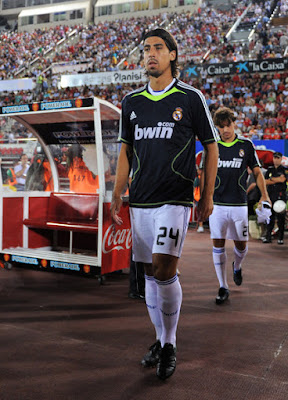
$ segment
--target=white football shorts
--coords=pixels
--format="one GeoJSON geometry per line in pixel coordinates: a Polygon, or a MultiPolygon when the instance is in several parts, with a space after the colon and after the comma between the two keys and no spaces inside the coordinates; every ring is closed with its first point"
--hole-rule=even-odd
{"type": "Polygon", "coordinates": [[[209,222],[210,232],[211,239],[228,239],[238,241],[248,241],[249,237],[248,226],[248,206],[226,206],[214,205],[213,211],[209,218],[209,222]]]}
{"type": "Polygon", "coordinates": [[[132,230],[132,246],[133,260],[137,262],[152,263],[152,254],[160,253],[161,254],[168,254],[180,258],[189,223],[191,210],[190,207],[170,205],[165,205],[155,208],[134,208],[130,207],[130,215],[132,230]]]}

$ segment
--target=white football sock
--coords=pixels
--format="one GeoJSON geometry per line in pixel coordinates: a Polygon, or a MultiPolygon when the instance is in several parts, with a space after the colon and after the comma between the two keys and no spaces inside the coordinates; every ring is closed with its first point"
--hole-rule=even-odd
{"type": "Polygon", "coordinates": [[[156,338],[157,340],[161,340],[162,329],[162,325],[161,321],[160,314],[157,303],[157,291],[158,287],[155,281],[153,276],[149,276],[145,275],[145,299],[148,312],[149,313],[150,319],[155,328],[156,334],[156,338]]]}
{"type": "Polygon", "coordinates": [[[235,271],[241,269],[241,264],[248,252],[248,245],[245,246],[247,247],[243,250],[240,250],[236,248],[236,245],[234,248],[234,269],[235,271]]]}
{"type": "Polygon", "coordinates": [[[157,293],[158,301],[158,305],[160,312],[160,316],[162,324],[161,346],[163,347],[166,343],[172,343],[175,348],[176,344],[176,334],[182,301],[182,290],[177,274],[174,277],[166,281],[160,281],[155,279],[158,287],[157,293]]]}
{"type": "Polygon", "coordinates": [[[217,277],[219,282],[220,287],[222,287],[228,289],[227,274],[226,267],[227,253],[226,255],[225,247],[221,248],[217,248],[213,246],[213,260],[217,277]]]}

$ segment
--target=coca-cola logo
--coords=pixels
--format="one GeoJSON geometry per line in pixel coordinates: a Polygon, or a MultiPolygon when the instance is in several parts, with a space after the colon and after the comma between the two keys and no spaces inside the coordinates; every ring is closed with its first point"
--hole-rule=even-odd
{"type": "Polygon", "coordinates": [[[131,229],[127,228],[128,229],[121,229],[115,230],[115,226],[114,225],[110,225],[106,231],[104,237],[103,236],[102,250],[104,254],[110,253],[111,251],[116,250],[123,250],[126,248],[127,250],[131,248],[132,244],[132,238],[131,229]]]}

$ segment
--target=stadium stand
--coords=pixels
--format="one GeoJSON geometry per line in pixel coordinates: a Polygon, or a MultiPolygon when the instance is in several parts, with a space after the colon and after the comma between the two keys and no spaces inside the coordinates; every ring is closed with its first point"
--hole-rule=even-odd
{"type": "MultiPolygon", "coordinates": [[[[71,32],[71,28],[67,26],[58,26],[49,30],[43,29],[44,30],[38,29],[31,32],[6,31],[2,31],[0,35],[0,58],[4,61],[0,68],[0,79],[11,79],[15,78],[20,70],[24,68],[28,68],[37,57],[41,57],[50,49],[55,47],[58,42],[71,32]]],[[[33,76],[33,69],[31,73],[33,76]]]]}
{"type": "MultiPolygon", "coordinates": [[[[81,71],[96,72],[126,68],[134,68],[140,64],[135,59],[127,65],[129,54],[139,45],[144,31],[154,25],[161,25],[168,26],[179,42],[180,56],[184,62],[191,58],[194,62],[204,61],[214,63],[225,61],[239,61],[255,55],[263,58],[280,56],[284,50],[285,42],[282,38],[282,47],[279,42],[281,38],[288,30],[279,28],[278,32],[270,32],[270,37],[267,37],[266,27],[258,25],[254,28],[255,34],[248,47],[247,43],[231,40],[227,41],[225,34],[234,26],[238,29],[238,22],[242,20],[247,8],[243,2],[238,2],[234,8],[225,11],[217,10],[207,7],[202,7],[201,14],[188,12],[125,19],[107,22],[101,22],[94,26],[85,26],[78,25],[71,27],[58,26],[47,30],[36,30],[30,33],[12,32],[13,31],[3,33],[1,39],[2,44],[1,54],[7,61],[1,72],[3,79],[18,77],[21,70],[23,76],[36,76],[44,71],[46,75],[50,73],[52,64],[65,62],[65,66],[71,65],[82,64],[81,71]],[[68,37],[72,29],[75,33],[72,44],[68,37]],[[24,56],[19,58],[19,51],[24,56]],[[265,35],[268,40],[263,40],[265,35]]],[[[259,5],[255,12],[265,12],[259,5]]],[[[248,37],[251,33],[248,29],[246,33],[248,37]]]]}
{"type": "MultiPolygon", "coordinates": [[[[247,57],[249,48],[241,43],[229,44],[225,43],[225,33],[245,13],[244,3],[238,2],[235,9],[224,11],[216,10],[208,7],[202,8],[201,14],[192,14],[188,12],[161,15],[126,19],[99,23],[95,26],[86,26],[76,25],[72,27],[58,26],[48,29],[38,30],[28,33],[8,31],[2,34],[1,41],[3,45],[1,55],[8,60],[2,70],[2,79],[12,78],[19,75],[19,71],[23,72],[22,76],[35,76],[50,67],[52,63],[64,62],[68,65],[85,62],[87,71],[94,72],[117,69],[126,65],[121,61],[128,57],[129,52],[141,42],[142,32],[155,24],[160,25],[164,23],[169,26],[179,42],[180,53],[197,61],[206,56],[205,61],[212,62],[221,62],[227,54],[227,61],[233,59],[238,61],[247,57]],[[68,37],[73,29],[76,39],[72,44],[68,37]],[[24,55],[19,58],[19,52],[24,55]]],[[[269,47],[265,50],[270,51],[269,47]]]]}

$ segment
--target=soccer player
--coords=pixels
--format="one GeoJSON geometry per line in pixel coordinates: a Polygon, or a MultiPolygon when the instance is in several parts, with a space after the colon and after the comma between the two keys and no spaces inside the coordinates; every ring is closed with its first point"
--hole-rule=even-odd
{"type": "Polygon", "coordinates": [[[248,210],[247,203],[246,184],[248,175],[247,166],[251,169],[255,177],[256,183],[261,193],[260,202],[267,201],[271,204],[267,191],[265,181],[262,173],[257,155],[252,142],[248,139],[237,136],[234,131],[236,117],[231,109],[223,107],[217,110],[214,115],[214,122],[219,131],[221,140],[218,143],[219,151],[218,170],[215,184],[213,213],[209,216],[209,223],[211,235],[213,242],[213,260],[220,288],[216,300],[216,304],[221,304],[227,300],[229,296],[229,292],[227,280],[225,240],[230,239],[234,241],[234,261],[232,262],[234,283],[239,286],[242,284],[242,272],[241,265],[248,251],[247,241],[249,236],[248,229],[248,210]]]}
{"type": "Polygon", "coordinates": [[[196,134],[207,152],[206,163],[206,177],[204,189],[199,204],[200,219],[205,220],[213,210],[213,193],[217,168],[218,150],[216,141],[218,136],[204,98],[201,92],[177,79],[178,72],[177,65],[178,51],[176,41],[170,33],[163,29],[158,28],[147,33],[144,38],[144,64],[149,81],[146,86],[126,95],[122,103],[122,119],[120,139],[122,143],[117,166],[116,178],[111,207],[111,214],[116,223],[121,224],[122,220],[119,214],[122,202],[121,195],[128,180],[130,167],[133,171],[129,202],[132,229],[133,255],[134,261],[144,263],[145,273],[145,299],[149,315],[156,332],[156,340],[142,360],[143,367],[157,366],[157,376],[164,380],[174,373],[176,366],[176,333],[182,299],[182,291],[177,274],[177,265],[182,249],[190,217],[190,208],[193,203],[193,181],[195,177],[195,140],[196,134]]]}

